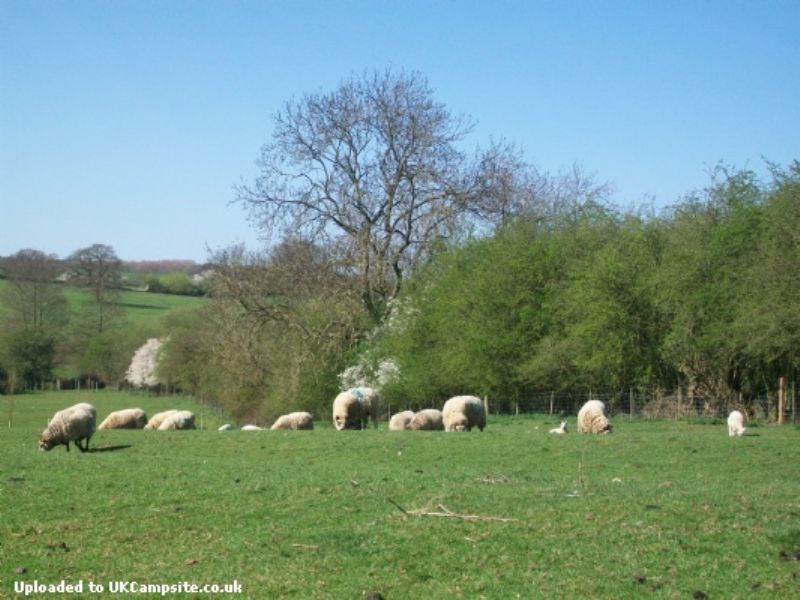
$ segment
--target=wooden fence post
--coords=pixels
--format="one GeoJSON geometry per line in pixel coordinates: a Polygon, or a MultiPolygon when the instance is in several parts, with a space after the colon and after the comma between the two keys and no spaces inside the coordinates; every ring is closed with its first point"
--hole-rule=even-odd
{"type": "Polygon", "coordinates": [[[634,394],[633,387],[630,387],[629,392],[629,415],[631,419],[633,418],[634,414],[634,394]]]}
{"type": "Polygon", "coordinates": [[[779,379],[778,402],[778,410],[777,421],[778,425],[783,424],[784,418],[785,401],[786,393],[786,380],[784,376],[779,379]]]}
{"type": "Polygon", "coordinates": [[[549,415],[552,416],[554,411],[554,391],[551,391],[550,398],[550,408],[549,415]]]}

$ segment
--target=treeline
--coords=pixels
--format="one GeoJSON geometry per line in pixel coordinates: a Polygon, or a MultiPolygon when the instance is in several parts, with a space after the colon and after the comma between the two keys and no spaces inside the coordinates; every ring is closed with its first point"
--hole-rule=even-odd
{"type": "Polygon", "coordinates": [[[303,408],[326,416],[332,396],[343,385],[381,381],[383,397],[395,407],[435,405],[453,394],[468,392],[491,397],[493,409],[511,411],[522,400],[546,391],[587,396],[593,392],[625,403],[631,388],[669,391],[703,399],[707,409],[733,404],[751,407],[758,396],[775,390],[780,377],[796,379],[800,348],[800,162],[784,170],[773,166],[771,182],[760,183],[751,171],[718,171],[709,187],[660,212],[619,210],[592,198],[567,198],[552,204],[546,214],[516,215],[487,235],[463,235],[438,248],[424,264],[420,264],[382,318],[376,321],[359,296],[356,277],[338,262],[336,250],[295,239],[285,242],[269,255],[254,255],[235,248],[216,257],[218,274],[212,293],[214,300],[201,314],[183,315],[172,322],[161,374],[174,385],[215,401],[242,417],[267,420],[280,412],[303,408]]]}
{"type": "Polygon", "coordinates": [[[518,398],[545,390],[628,395],[631,387],[668,390],[701,396],[712,406],[736,400],[749,407],[757,395],[776,390],[780,377],[795,381],[800,360],[800,163],[794,162],[787,171],[773,167],[773,181],[761,186],[751,171],[719,172],[712,186],[657,215],[623,212],[590,202],[544,219],[518,219],[486,238],[474,240],[443,253],[421,270],[399,303],[394,321],[383,327],[371,353],[392,357],[397,361],[403,376],[387,387],[386,394],[403,398],[439,398],[464,390],[490,395],[507,408],[518,398]]]}

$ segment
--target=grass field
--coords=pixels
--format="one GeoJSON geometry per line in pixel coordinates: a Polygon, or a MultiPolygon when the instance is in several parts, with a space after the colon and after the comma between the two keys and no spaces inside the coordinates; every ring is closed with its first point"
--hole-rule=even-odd
{"type": "MultiPolygon", "coordinates": [[[[114,303],[120,310],[121,317],[130,325],[157,325],[158,320],[171,311],[202,306],[206,299],[201,297],[164,294],[127,290],[122,290],[119,294],[114,303]]],[[[76,313],[89,306],[93,301],[89,291],[77,287],[63,286],[64,296],[72,312],[76,313]]],[[[2,301],[2,292],[4,287],[8,285],[7,281],[0,279],[0,301],[2,301]]]]}
{"type": "Polygon", "coordinates": [[[794,426],[752,426],[743,438],[728,439],[725,425],[615,420],[615,433],[609,436],[547,435],[558,419],[540,416],[491,417],[484,433],[388,432],[384,422],[379,430],[337,432],[324,420],[311,432],[216,432],[220,417],[203,411],[204,432],[100,431],[92,440],[93,452],[37,451],[37,438],[53,411],[82,400],[94,403],[100,420],[112,409],[137,405],[150,412],[167,407],[191,407],[189,400],[99,392],[65,392],[16,396],[9,430],[10,399],[0,396],[3,432],[0,436],[0,597],[15,597],[14,582],[79,583],[109,586],[109,582],[225,584],[237,580],[243,587],[242,598],[362,598],[374,591],[387,598],[800,598],[800,429],[794,426]]]}

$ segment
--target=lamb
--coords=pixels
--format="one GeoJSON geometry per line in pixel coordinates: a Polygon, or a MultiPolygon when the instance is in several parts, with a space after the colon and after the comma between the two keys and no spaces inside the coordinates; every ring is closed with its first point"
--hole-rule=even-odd
{"type": "Polygon", "coordinates": [[[40,436],[39,445],[40,450],[48,451],[57,445],[64,444],[69,452],[69,442],[73,441],[81,452],[87,451],[89,447],[89,442],[96,429],[96,409],[88,403],[79,403],[57,412],[50,421],[47,427],[40,436]],[[79,442],[85,439],[84,446],[79,442]]]}
{"type": "Polygon", "coordinates": [[[313,430],[313,418],[311,414],[307,412],[293,412],[288,414],[280,416],[273,424],[270,428],[270,430],[313,430]]]}
{"type": "Polygon", "coordinates": [[[733,410],[730,414],[727,420],[729,437],[739,437],[743,435],[746,430],[744,426],[744,417],[743,413],[737,410],[733,410]]]}
{"type": "Polygon", "coordinates": [[[350,429],[366,429],[369,419],[372,423],[377,430],[377,419],[379,407],[379,396],[373,388],[359,387],[340,393],[333,402],[333,424],[337,430],[350,429]]]}
{"type": "Polygon", "coordinates": [[[175,409],[170,409],[156,414],[151,417],[144,429],[158,429],[164,420],[171,415],[179,411],[175,409]]]}
{"type": "Polygon", "coordinates": [[[108,415],[98,427],[98,429],[141,429],[145,427],[148,421],[146,414],[142,409],[135,408],[125,409],[113,412],[108,415]]]}
{"type": "Polygon", "coordinates": [[[190,411],[182,410],[184,411],[176,411],[165,418],[158,427],[158,431],[175,430],[184,430],[195,429],[195,415],[190,411]]]}
{"type": "Polygon", "coordinates": [[[242,432],[243,431],[263,431],[263,428],[260,427],[256,425],[250,424],[248,424],[241,427],[242,432]]]}
{"type": "Polygon", "coordinates": [[[444,405],[442,412],[443,423],[445,431],[470,431],[474,427],[478,427],[482,432],[486,425],[486,412],[484,403],[478,397],[465,395],[467,396],[456,396],[449,399],[444,405]]]}
{"type": "Polygon", "coordinates": [[[613,428],[608,419],[605,413],[605,405],[602,401],[596,400],[588,400],[581,408],[578,413],[577,420],[577,429],[579,433],[587,433],[604,434],[612,432],[613,428]]]}
{"type": "Polygon", "coordinates": [[[228,423],[221,425],[218,429],[218,431],[228,431],[233,429],[233,425],[228,423]]]}
{"type": "Polygon", "coordinates": [[[400,431],[408,429],[409,423],[414,416],[414,412],[410,410],[406,410],[392,415],[389,422],[389,431],[400,431]]]}
{"type": "Polygon", "coordinates": [[[557,428],[550,429],[549,432],[551,434],[566,434],[567,432],[567,421],[562,421],[559,427],[557,428]]]}
{"type": "Polygon", "coordinates": [[[407,429],[414,431],[419,430],[426,430],[439,431],[444,430],[444,428],[442,412],[436,409],[425,409],[416,413],[408,424],[407,429]]]}

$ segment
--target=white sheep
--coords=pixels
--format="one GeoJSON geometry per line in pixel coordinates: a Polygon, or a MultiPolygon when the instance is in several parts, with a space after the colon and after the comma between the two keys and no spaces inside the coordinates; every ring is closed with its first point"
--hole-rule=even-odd
{"type": "Polygon", "coordinates": [[[566,434],[567,432],[567,421],[562,421],[559,427],[548,430],[550,434],[566,434]]]}
{"type": "Polygon", "coordinates": [[[98,427],[98,429],[141,429],[145,427],[148,421],[147,416],[143,410],[138,408],[133,408],[129,409],[125,409],[113,412],[108,415],[98,427]]]}
{"type": "Polygon", "coordinates": [[[263,431],[263,428],[260,427],[256,425],[250,424],[248,424],[241,427],[242,432],[243,431],[263,431]]]}
{"type": "Polygon", "coordinates": [[[370,419],[374,427],[378,427],[377,421],[379,406],[379,395],[373,388],[359,387],[340,393],[333,402],[333,424],[337,430],[350,429],[366,429],[370,419]]]}
{"type": "Polygon", "coordinates": [[[161,423],[158,428],[159,431],[176,430],[184,430],[195,429],[195,415],[190,411],[183,410],[181,411],[177,411],[167,416],[161,423]]]}
{"type": "Polygon", "coordinates": [[[484,403],[478,397],[465,395],[467,396],[455,396],[446,401],[442,410],[443,425],[446,431],[470,431],[474,427],[478,427],[482,432],[486,425],[486,411],[484,403]]]}
{"type": "Polygon", "coordinates": [[[157,430],[165,419],[166,419],[171,415],[179,411],[175,409],[170,409],[153,415],[143,429],[150,429],[157,430]]]}
{"type": "Polygon", "coordinates": [[[444,430],[443,417],[442,412],[437,409],[424,409],[415,414],[409,423],[407,429],[414,431],[421,430],[439,431],[444,430]]]}
{"type": "Polygon", "coordinates": [[[233,429],[233,425],[228,423],[229,424],[224,424],[219,427],[218,430],[219,431],[228,431],[233,429]]]}
{"type": "Polygon", "coordinates": [[[313,418],[311,414],[307,412],[293,412],[288,414],[280,416],[273,424],[270,428],[270,430],[313,430],[313,418]]]}
{"type": "Polygon", "coordinates": [[[608,419],[605,413],[605,404],[599,400],[588,400],[581,408],[578,413],[577,420],[577,431],[580,433],[590,433],[601,434],[610,433],[613,428],[608,419]]]}
{"type": "Polygon", "coordinates": [[[414,416],[414,412],[410,410],[406,410],[392,415],[389,422],[389,431],[400,431],[408,429],[408,424],[414,416]]]}
{"type": "Polygon", "coordinates": [[[38,449],[48,451],[57,445],[64,444],[69,452],[69,442],[73,441],[82,453],[89,449],[89,442],[96,429],[96,409],[88,403],[79,403],[57,412],[51,419],[46,429],[41,433],[38,449]],[[80,440],[85,440],[84,446],[80,445],[80,440]]]}
{"type": "Polygon", "coordinates": [[[746,430],[744,426],[744,417],[743,413],[737,410],[733,410],[730,414],[727,420],[729,437],[738,437],[743,435],[746,430]]]}

